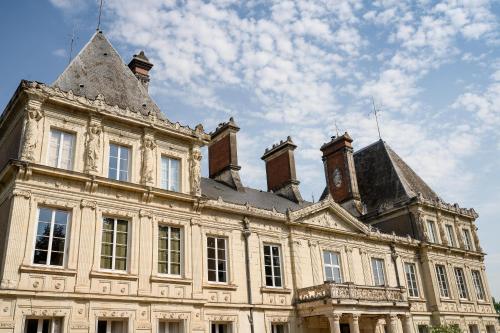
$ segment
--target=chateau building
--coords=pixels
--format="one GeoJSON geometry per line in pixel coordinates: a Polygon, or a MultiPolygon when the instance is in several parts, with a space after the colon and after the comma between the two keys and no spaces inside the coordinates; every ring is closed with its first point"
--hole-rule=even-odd
{"type": "Polygon", "coordinates": [[[294,157],[295,144],[289,137],[263,152],[268,191],[246,187],[240,178],[237,151],[238,126],[232,118],[208,134],[200,124],[193,129],[168,120],[148,94],[149,72],[153,66],[142,52],[134,57],[127,67],[101,31],[96,33],[52,85],[22,80],[0,119],[0,332],[47,333],[130,333],[134,332],[279,333],[427,333],[432,325],[458,325],[464,333],[493,333],[499,330],[485,271],[484,255],[478,240],[475,211],[446,203],[382,140],[354,153],[348,133],[334,138],[322,146],[326,188],[319,202],[306,202],[300,195],[294,157]],[[200,166],[202,146],[208,146],[209,178],[201,177],[200,166]]]}

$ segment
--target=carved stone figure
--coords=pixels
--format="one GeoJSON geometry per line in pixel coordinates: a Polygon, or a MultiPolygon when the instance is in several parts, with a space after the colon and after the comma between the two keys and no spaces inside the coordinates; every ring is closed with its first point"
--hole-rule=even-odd
{"type": "Polygon", "coordinates": [[[102,130],[100,125],[96,124],[90,124],[87,135],[87,144],[86,161],[87,171],[96,172],[98,171],[98,162],[100,154],[100,137],[102,130]]]}
{"type": "Polygon", "coordinates": [[[153,156],[153,150],[155,149],[156,145],[153,138],[145,137],[143,143],[143,155],[142,176],[142,180],[144,184],[151,184],[153,181],[153,167],[154,163],[153,156]]]}
{"type": "Polygon", "coordinates": [[[37,146],[38,126],[38,122],[42,117],[42,113],[40,108],[35,107],[28,105],[26,108],[27,113],[25,130],[24,143],[22,151],[22,159],[30,161],[35,161],[35,151],[37,146]]]}
{"type": "Polygon", "coordinates": [[[191,156],[190,171],[191,187],[191,191],[193,195],[197,195],[197,196],[201,195],[201,177],[200,164],[202,157],[201,153],[198,147],[194,148],[193,148],[192,154],[191,156]]]}

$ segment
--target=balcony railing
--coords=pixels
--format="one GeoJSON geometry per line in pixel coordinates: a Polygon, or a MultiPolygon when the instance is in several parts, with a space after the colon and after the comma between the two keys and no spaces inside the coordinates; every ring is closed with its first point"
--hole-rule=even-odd
{"type": "Polygon", "coordinates": [[[369,301],[402,302],[406,301],[406,293],[404,287],[387,287],[365,286],[357,285],[350,283],[341,284],[330,282],[325,282],[324,284],[300,289],[298,289],[297,294],[298,303],[308,302],[323,299],[339,299],[369,301]]]}

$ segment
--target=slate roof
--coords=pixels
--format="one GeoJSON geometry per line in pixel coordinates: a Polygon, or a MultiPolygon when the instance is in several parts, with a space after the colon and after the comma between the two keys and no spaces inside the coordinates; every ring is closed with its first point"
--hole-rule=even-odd
{"type": "Polygon", "coordinates": [[[52,85],[64,91],[72,91],[75,95],[84,96],[90,99],[96,99],[99,94],[103,96],[106,103],[113,106],[116,105],[124,109],[128,107],[131,111],[143,113],[143,115],[154,114],[160,119],[165,119],[159,108],[150,97],[147,91],[137,78],[122,60],[117,52],[106,38],[103,33],[99,31],[94,34],[91,39],[84,47],[52,85]]]}
{"type": "Polygon", "coordinates": [[[201,183],[202,194],[206,196],[210,199],[216,200],[220,197],[226,202],[244,205],[247,203],[253,207],[271,211],[274,209],[278,212],[284,213],[289,209],[293,211],[303,208],[312,204],[313,203],[305,201],[299,204],[273,193],[246,187],[244,187],[244,191],[238,191],[215,180],[208,178],[202,178],[201,183]]]}
{"type": "Polygon", "coordinates": [[[379,141],[360,150],[354,153],[354,157],[357,179],[362,202],[366,204],[368,213],[377,209],[382,205],[391,205],[397,202],[404,201],[414,197],[420,192],[424,198],[432,200],[437,198],[437,194],[404,162],[402,158],[395,153],[384,141],[380,140],[379,141]]]}

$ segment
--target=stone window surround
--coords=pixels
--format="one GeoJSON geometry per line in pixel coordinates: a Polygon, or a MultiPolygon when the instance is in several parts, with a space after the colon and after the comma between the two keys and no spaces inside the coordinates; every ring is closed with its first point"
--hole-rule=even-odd
{"type": "Polygon", "coordinates": [[[330,252],[337,253],[339,257],[340,274],[342,283],[347,282],[352,279],[348,274],[348,267],[344,267],[344,263],[348,263],[346,256],[345,249],[345,245],[324,245],[320,244],[319,247],[321,262],[323,281],[326,281],[325,268],[323,256],[324,252],[330,252]]]}
{"type": "Polygon", "coordinates": [[[286,246],[286,240],[280,237],[280,238],[264,235],[258,235],[259,241],[260,264],[261,266],[260,270],[261,272],[261,287],[265,289],[275,290],[285,290],[289,289],[287,275],[287,266],[285,263],[285,254],[288,249],[286,246]],[[280,246],[281,272],[282,286],[280,287],[267,286],[266,281],[264,265],[264,245],[276,245],[280,246]]]}
{"type": "MultiPolygon", "coordinates": [[[[445,301],[454,299],[453,298],[453,294],[454,290],[452,290],[450,281],[450,275],[449,266],[446,262],[436,261],[437,262],[433,262],[433,274],[432,274],[436,280],[437,291],[441,300],[445,300],[445,301]],[[441,293],[441,287],[438,278],[437,267],[439,266],[443,266],[444,268],[445,276],[445,280],[449,296],[442,296],[441,293]]],[[[454,276],[454,271],[453,273],[451,276],[454,276]]]]}
{"type": "Polygon", "coordinates": [[[408,285],[408,281],[407,279],[405,265],[407,264],[411,264],[414,266],[415,272],[415,280],[417,287],[418,296],[410,296],[408,292],[408,297],[412,299],[423,299],[423,287],[420,282],[421,282],[419,277],[420,275],[418,263],[416,261],[406,260],[402,260],[403,268],[403,272],[405,276],[406,288],[408,290],[409,290],[408,285]]]}
{"type": "Polygon", "coordinates": [[[381,260],[383,264],[382,269],[383,267],[383,272],[384,284],[383,286],[388,286],[388,279],[386,258],[382,257],[378,255],[375,255],[370,257],[370,266],[373,285],[374,286],[381,286],[383,285],[377,285],[375,279],[375,272],[373,269],[373,263],[377,260],[381,260]]]}
{"type": "MultiPolygon", "coordinates": [[[[61,169],[71,170],[75,170],[75,153],[77,142],[77,133],[72,131],[64,130],[66,129],[61,129],[60,126],[51,126],[49,130],[49,138],[47,142],[47,151],[45,160],[45,164],[49,166],[50,166],[50,157],[51,139],[53,131],[56,131],[62,134],[62,136],[68,135],[68,134],[73,136],[73,142],[71,161],[71,168],[68,169],[64,168],[61,169]]],[[[58,161],[60,162],[61,157],[60,153],[62,153],[63,152],[59,151],[57,155],[58,161]]],[[[62,149],[62,147],[63,141],[61,141],[59,150],[63,150],[62,149]]],[[[62,168],[58,166],[57,166],[57,168],[62,168]]]]}
{"type": "Polygon", "coordinates": [[[140,174],[142,158],[141,159],[142,154],[139,154],[141,146],[142,136],[139,134],[118,130],[108,126],[104,126],[103,135],[103,155],[102,162],[103,164],[101,176],[107,178],[108,178],[109,170],[110,145],[113,144],[124,146],[130,149],[129,162],[129,174],[127,182],[136,183],[141,183],[140,174]]]}
{"type": "Polygon", "coordinates": [[[161,186],[162,175],[161,172],[161,161],[162,157],[172,158],[179,160],[179,193],[187,193],[187,187],[188,183],[185,179],[186,171],[188,163],[186,158],[188,151],[184,152],[181,150],[169,145],[158,143],[154,153],[156,154],[156,166],[154,166],[154,173],[156,177],[155,183],[158,188],[163,189],[161,186]]]}
{"type": "Polygon", "coordinates": [[[202,251],[203,282],[203,286],[235,286],[234,283],[235,280],[234,275],[234,265],[233,256],[231,250],[233,248],[233,244],[232,233],[229,231],[212,228],[208,228],[201,226],[201,233],[203,242],[202,251]],[[208,270],[207,261],[208,255],[207,246],[207,238],[210,237],[226,238],[226,244],[227,282],[217,282],[208,280],[208,270]]]}
{"type": "Polygon", "coordinates": [[[453,266],[453,273],[454,279],[458,294],[458,297],[460,301],[470,301],[470,297],[471,297],[468,283],[467,274],[467,270],[465,267],[461,266],[453,266]],[[464,291],[466,295],[466,297],[461,297],[460,293],[461,293],[457,275],[457,270],[461,270],[464,286],[464,291]]]}

